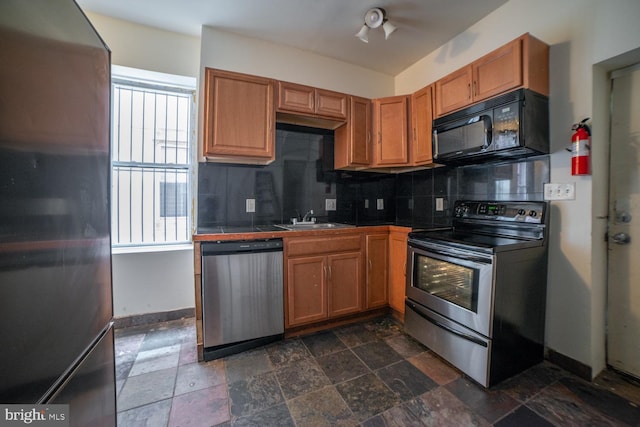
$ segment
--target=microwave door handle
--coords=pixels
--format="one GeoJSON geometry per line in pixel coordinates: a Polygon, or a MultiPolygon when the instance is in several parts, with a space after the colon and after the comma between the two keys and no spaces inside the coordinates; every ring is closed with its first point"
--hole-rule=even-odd
{"type": "Polygon", "coordinates": [[[433,157],[437,159],[438,157],[439,152],[438,147],[438,135],[437,130],[434,129],[433,132],[433,144],[434,150],[433,157]]]}
{"type": "Polygon", "coordinates": [[[490,145],[491,147],[493,133],[492,122],[491,117],[487,115],[486,114],[483,118],[483,119],[485,123],[485,143],[483,147],[485,149],[487,149],[490,145]]]}

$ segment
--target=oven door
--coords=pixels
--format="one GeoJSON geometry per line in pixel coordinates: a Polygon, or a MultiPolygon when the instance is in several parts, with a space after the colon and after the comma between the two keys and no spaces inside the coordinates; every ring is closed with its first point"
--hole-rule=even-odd
{"type": "Polygon", "coordinates": [[[410,241],[408,248],[408,268],[406,292],[407,298],[432,310],[439,314],[487,337],[491,338],[494,270],[493,256],[449,247],[442,245],[427,243],[423,246],[410,241]]]}

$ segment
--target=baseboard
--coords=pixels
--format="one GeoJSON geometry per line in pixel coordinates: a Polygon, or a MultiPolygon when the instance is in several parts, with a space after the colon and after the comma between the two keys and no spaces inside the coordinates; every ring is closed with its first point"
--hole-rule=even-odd
{"type": "Polygon", "coordinates": [[[368,311],[346,316],[340,318],[322,321],[307,325],[286,328],[285,333],[285,338],[290,338],[310,334],[328,329],[334,328],[382,316],[388,314],[388,307],[379,309],[375,309],[368,311]]]}
{"type": "Polygon", "coordinates": [[[569,357],[550,349],[547,349],[546,357],[549,361],[583,379],[588,381],[592,381],[592,368],[589,366],[569,357]]]}
{"type": "Polygon", "coordinates": [[[188,308],[163,312],[146,313],[137,315],[118,317],[114,318],[114,328],[118,329],[151,324],[187,318],[195,316],[195,308],[188,308]]]}

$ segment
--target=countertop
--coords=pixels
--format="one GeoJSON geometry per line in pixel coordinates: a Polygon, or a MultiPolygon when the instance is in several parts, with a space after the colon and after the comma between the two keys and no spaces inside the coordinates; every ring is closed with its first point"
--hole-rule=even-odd
{"type": "Polygon", "coordinates": [[[276,238],[308,236],[315,236],[369,232],[381,232],[394,230],[403,231],[410,231],[410,227],[397,226],[389,224],[383,224],[381,225],[361,225],[348,227],[327,229],[295,230],[284,230],[278,227],[271,225],[261,225],[241,227],[228,227],[224,226],[204,228],[199,228],[197,233],[193,235],[193,242],[214,241],[239,240],[258,240],[276,238]]]}

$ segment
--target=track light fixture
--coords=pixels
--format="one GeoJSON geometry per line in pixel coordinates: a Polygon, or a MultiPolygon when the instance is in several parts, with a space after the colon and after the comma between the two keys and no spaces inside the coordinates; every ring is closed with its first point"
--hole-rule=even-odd
{"type": "Polygon", "coordinates": [[[377,28],[382,26],[385,34],[385,39],[388,39],[389,35],[395,31],[396,27],[388,21],[385,10],[381,8],[371,8],[365,13],[363,26],[355,36],[359,38],[362,42],[368,43],[368,32],[370,28],[377,28]]]}

